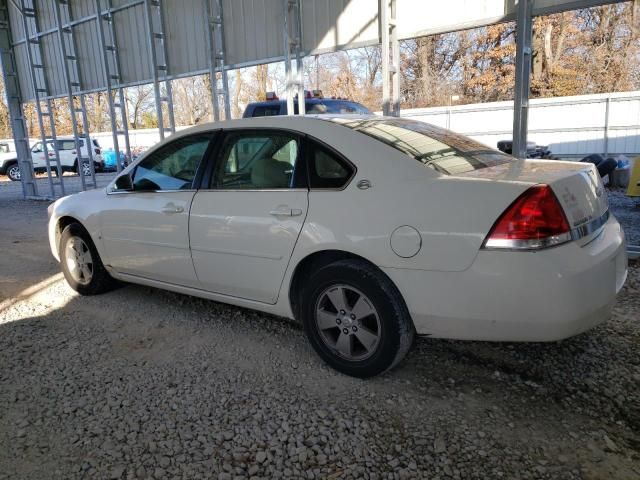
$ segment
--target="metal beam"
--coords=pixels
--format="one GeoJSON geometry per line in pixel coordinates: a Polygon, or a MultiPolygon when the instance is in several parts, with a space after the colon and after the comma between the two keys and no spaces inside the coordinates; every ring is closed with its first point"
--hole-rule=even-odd
{"type": "Polygon", "coordinates": [[[56,22],[58,26],[58,35],[62,55],[64,78],[67,90],[69,112],[76,149],[78,174],[80,176],[82,191],[87,189],[83,165],[86,159],[82,156],[82,147],[78,125],[78,113],[80,113],[83,126],[83,141],[86,145],[92,183],[93,188],[97,187],[95,175],[92,144],[89,132],[89,126],[86,120],[85,104],[83,95],[79,95],[80,99],[80,109],[76,108],[74,88],[81,90],[82,81],[78,64],[72,27],[63,28],[61,9],[64,5],[68,21],[71,20],[71,9],[66,1],[58,0],[55,7],[56,22]]]}
{"type": "Polygon", "coordinates": [[[297,94],[298,98],[298,114],[303,115],[306,113],[303,64],[303,59],[301,51],[303,39],[302,34],[302,25],[301,0],[283,0],[284,4],[284,28],[283,32],[285,60],[287,111],[287,115],[295,115],[295,110],[294,101],[297,94]]]}
{"type": "Polygon", "coordinates": [[[0,53],[3,77],[5,81],[5,89],[18,164],[20,169],[23,194],[24,198],[38,197],[37,185],[34,179],[32,162],[28,134],[22,106],[22,98],[14,54],[11,44],[11,34],[7,0],[0,0],[0,53]]]}
{"type": "Polygon", "coordinates": [[[512,154],[518,158],[526,158],[530,80],[532,49],[532,27],[533,21],[532,12],[533,0],[519,0],[518,5],[517,21],[516,68],[514,102],[513,141],[512,154]]]}
{"type": "Polygon", "coordinates": [[[396,0],[381,0],[379,6],[380,10],[379,14],[381,26],[382,60],[383,100],[383,114],[389,116],[400,116],[399,63],[399,45],[397,33],[396,0]]]}
{"type": "Polygon", "coordinates": [[[55,186],[59,186],[61,195],[65,195],[63,175],[56,138],[53,103],[51,98],[46,98],[46,110],[42,110],[41,92],[46,97],[50,91],[46,71],[46,65],[40,40],[37,36],[39,29],[38,19],[34,1],[27,7],[26,0],[21,0],[20,9],[25,36],[28,41],[26,45],[30,78],[35,100],[36,110],[45,163],[51,194],[50,198],[56,198],[55,186]],[[53,180],[47,142],[53,141],[55,161],[58,178],[57,183],[53,180]],[[51,135],[46,135],[43,117],[47,116],[51,135]],[[36,49],[35,54],[31,47],[35,45],[36,49]]]}
{"type": "Polygon", "coordinates": [[[168,56],[167,52],[162,5],[162,0],[145,0],[145,11],[147,27],[147,34],[150,51],[150,64],[152,71],[153,84],[158,126],[160,138],[164,140],[166,131],[175,132],[171,83],[169,79],[170,71],[168,56]],[[169,126],[165,127],[163,104],[167,104],[169,126]],[[162,58],[159,58],[157,46],[159,42],[162,45],[160,51],[162,58]],[[161,89],[161,82],[164,83],[165,90],[163,95],[161,89]],[[158,17],[154,23],[154,10],[158,17]],[[162,76],[158,73],[162,71],[162,76]]]}
{"type": "Polygon", "coordinates": [[[211,91],[212,111],[212,118],[215,122],[220,120],[220,96],[222,98],[226,120],[231,118],[230,98],[228,80],[228,73],[226,67],[226,50],[223,19],[223,11],[222,0],[213,0],[216,9],[212,9],[211,0],[203,0],[205,3],[205,11],[207,12],[208,20],[209,71],[211,91]],[[221,85],[219,85],[217,73],[221,73],[221,85]]]}

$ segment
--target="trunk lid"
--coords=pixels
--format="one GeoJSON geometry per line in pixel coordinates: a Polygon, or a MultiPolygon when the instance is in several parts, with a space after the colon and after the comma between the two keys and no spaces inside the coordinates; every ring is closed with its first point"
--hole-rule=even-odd
{"type": "Polygon", "coordinates": [[[471,177],[497,181],[516,182],[532,185],[539,184],[546,184],[551,187],[563,208],[572,229],[577,229],[603,217],[608,210],[608,199],[601,179],[595,166],[589,163],[571,162],[551,160],[516,160],[512,162],[492,167],[480,169],[459,175],[466,178],[471,177]]]}

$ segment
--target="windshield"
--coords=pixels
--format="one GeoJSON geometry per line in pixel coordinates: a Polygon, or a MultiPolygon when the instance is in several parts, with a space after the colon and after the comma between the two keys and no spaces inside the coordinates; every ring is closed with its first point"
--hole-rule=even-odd
{"type": "Polygon", "coordinates": [[[341,118],[331,119],[337,123],[370,136],[398,150],[443,174],[454,175],[507,163],[513,161],[513,157],[504,154],[462,135],[422,122],[405,119],[372,119],[352,120],[341,118]]]}

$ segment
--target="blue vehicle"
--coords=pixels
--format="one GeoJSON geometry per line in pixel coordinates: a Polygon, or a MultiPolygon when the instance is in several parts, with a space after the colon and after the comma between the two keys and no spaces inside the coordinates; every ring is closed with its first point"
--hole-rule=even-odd
{"type": "MultiPolygon", "coordinates": [[[[117,171],[116,157],[116,151],[112,149],[102,150],[103,168],[106,171],[117,171]]],[[[119,152],[120,154],[120,161],[122,166],[126,166],[126,157],[123,152],[119,152]]]]}

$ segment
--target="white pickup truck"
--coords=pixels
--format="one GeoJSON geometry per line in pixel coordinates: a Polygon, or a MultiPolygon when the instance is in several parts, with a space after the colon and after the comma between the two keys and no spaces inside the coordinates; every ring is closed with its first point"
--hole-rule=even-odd
{"type": "Polygon", "coordinates": [[[10,145],[7,143],[0,143],[0,175],[7,175],[10,179],[15,180],[20,180],[20,173],[17,159],[17,155],[15,151],[11,151],[10,145]]]}
{"type": "MultiPolygon", "coordinates": [[[[75,141],[73,137],[67,138],[59,138],[55,139],[59,155],[61,168],[63,172],[79,172],[78,158],[75,141]]],[[[7,175],[12,181],[19,181],[21,177],[16,152],[11,152],[8,143],[0,143],[0,174],[7,175]]],[[[40,141],[33,145],[31,149],[32,160],[35,173],[39,173],[46,172],[46,166],[45,153],[43,147],[43,143],[40,141]]],[[[102,164],[101,147],[96,139],[92,139],[93,149],[92,154],[94,162],[94,167],[96,171],[102,170],[102,164]]],[[[55,150],[53,140],[47,142],[47,152],[52,170],[52,173],[57,174],[55,167],[55,150]]],[[[91,173],[89,161],[85,160],[82,164],[83,175],[90,175],[91,173]]],[[[81,157],[88,158],[88,154],[84,139],[80,139],[81,149],[81,157]]]]}

